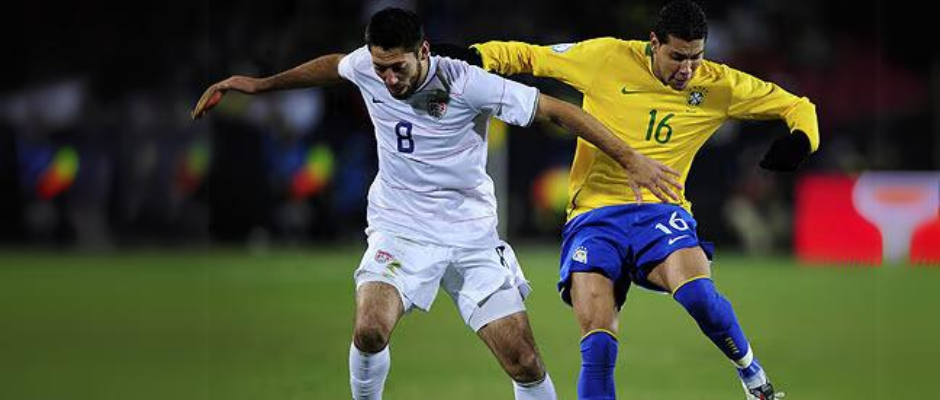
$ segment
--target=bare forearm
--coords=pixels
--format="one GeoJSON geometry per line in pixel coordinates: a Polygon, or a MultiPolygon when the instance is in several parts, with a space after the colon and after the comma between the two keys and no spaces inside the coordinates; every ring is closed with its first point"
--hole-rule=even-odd
{"type": "Polygon", "coordinates": [[[616,136],[596,119],[577,107],[566,102],[545,95],[541,95],[539,112],[537,118],[541,120],[546,120],[562,127],[592,144],[626,168],[628,168],[631,160],[636,154],[634,150],[616,136]]]}
{"type": "Polygon", "coordinates": [[[259,87],[259,92],[264,92],[322,86],[339,82],[342,80],[338,70],[339,63],[345,54],[332,54],[317,58],[286,71],[261,79],[259,87]]]}
{"type": "Polygon", "coordinates": [[[548,120],[572,132],[594,145],[626,169],[628,178],[626,183],[634,193],[635,202],[643,203],[642,189],[646,189],[663,202],[680,203],[683,186],[676,179],[682,175],[675,170],[639,153],[617,137],[601,123],[578,107],[543,94],[541,95],[537,118],[543,120],[548,120]]]}

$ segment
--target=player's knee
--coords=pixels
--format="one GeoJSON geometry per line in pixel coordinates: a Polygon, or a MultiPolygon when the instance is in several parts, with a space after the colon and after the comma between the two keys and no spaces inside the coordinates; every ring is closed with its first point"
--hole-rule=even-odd
{"type": "Polygon", "coordinates": [[[520,383],[529,383],[536,382],[544,378],[545,372],[538,354],[534,350],[519,352],[507,365],[507,371],[513,380],[520,383]]]}
{"type": "Polygon", "coordinates": [[[367,324],[363,326],[357,326],[354,332],[354,344],[359,350],[368,353],[377,353],[381,351],[388,345],[390,332],[379,324],[367,324]]]}
{"type": "Polygon", "coordinates": [[[573,287],[572,305],[583,334],[596,330],[605,330],[613,332],[617,332],[617,317],[618,313],[612,289],[612,287],[586,284],[583,284],[573,287]]]}
{"type": "Polygon", "coordinates": [[[584,319],[579,321],[581,326],[582,335],[586,334],[593,331],[602,330],[616,332],[617,328],[609,316],[604,318],[584,319]]]}
{"type": "Polygon", "coordinates": [[[603,330],[617,333],[618,328],[617,323],[617,312],[612,306],[609,310],[605,308],[601,309],[595,308],[589,311],[576,310],[578,322],[581,328],[582,335],[592,331],[603,330]]]}

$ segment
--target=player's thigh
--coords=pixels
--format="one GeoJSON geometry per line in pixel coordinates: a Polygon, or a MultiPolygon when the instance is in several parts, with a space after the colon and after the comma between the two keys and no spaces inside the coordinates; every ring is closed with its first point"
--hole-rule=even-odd
{"type": "Polygon", "coordinates": [[[648,274],[647,279],[654,284],[672,292],[684,283],[692,279],[711,276],[710,263],[705,253],[701,247],[690,247],[677,250],[669,255],[663,262],[658,265],[648,274]]]}
{"type": "Polygon", "coordinates": [[[616,333],[618,329],[618,307],[616,303],[614,282],[603,274],[594,272],[574,272],[571,277],[571,294],[572,306],[581,327],[582,335],[586,334],[592,330],[603,329],[616,333]]]}
{"type": "Polygon", "coordinates": [[[392,330],[404,313],[404,307],[399,290],[394,286],[384,282],[373,281],[363,283],[356,291],[356,315],[355,324],[357,328],[372,327],[381,329],[387,334],[392,330]]]}

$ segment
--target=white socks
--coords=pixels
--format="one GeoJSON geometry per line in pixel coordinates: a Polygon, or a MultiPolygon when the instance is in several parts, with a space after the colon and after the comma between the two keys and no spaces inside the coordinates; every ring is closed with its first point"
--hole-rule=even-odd
{"type": "Polygon", "coordinates": [[[545,376],[541,381],[523,384],[513,381],[515,397],[515,400],[556,400],[557,396],[551,379],[547,372],[545,376]]]}
{"type": "Polygon", "coordinates": [[[350,347],[349,358],[350,380],[352,395],[353,400],[381,400],[384,388],[385,381],[388,375],[390,364],[390,354],[388,345],[379,353],[373,354],[365,353],[356,348],[354,343],[350,347]]]}
{"type": "Polygon", "coordinates": [[[748,348],[748,350],[744,357],[740,359],[732,361],[738,369],[744,369],[750,367],[754,359],[753,348],[748,348]]]}
{"type": "MultiPolygon", "coordinates": [[[[363,352],[351,344],[349,354],[350,381],[353,400],[382,400],[384,386],[390,367],[390,355],[389,346],[378,353],[370,354],[363,352]]],[[[556,400],[557,397],[553,383],[547,372],[545,376],[541,381],[523,384],[513,381],[515,400],[556,400]]]]}
{"type": "Polygon", "coordinates": [[[746,388],[753,388],[758,387],[768,382],[768,379],[763,369],[754,357],[752,348],[749,348],[748,351],[744,357],[738,360],[733,361],[738,370],[737,369],[738,374],[746,388]]]}

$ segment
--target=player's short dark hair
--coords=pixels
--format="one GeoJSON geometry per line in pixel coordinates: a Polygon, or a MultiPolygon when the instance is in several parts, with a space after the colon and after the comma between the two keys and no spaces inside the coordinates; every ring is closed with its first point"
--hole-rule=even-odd
{"type": "Polygon", "coordinates": [[[669,35],[687,41],[706,39],[708,34],[706,15],[700,6],[694,2],[689,0],[673,0],[664,6],[660,11],[659,17],[655,25],[654,32],[658,40],[663,43],[669,42],[669,35]]]}
{"type": "Polygon", "coordinates": [[[414,12],[398,8],[385,8],[372,16],[365,33],[365,41],[369,47],[376,46],[386,49],[401,48],[410,51],[416,51],[424,40],[424,32],[421,21],[414,12]]]}

